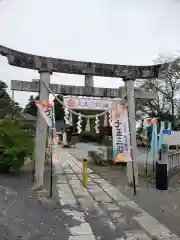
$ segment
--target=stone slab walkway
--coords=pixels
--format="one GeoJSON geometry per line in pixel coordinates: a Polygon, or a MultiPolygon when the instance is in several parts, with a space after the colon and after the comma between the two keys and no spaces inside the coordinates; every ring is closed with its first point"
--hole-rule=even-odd
{"type": "MultiPolygon", "coordinates": [[[[148,176],[150,177],[145,176],[144,168],[142,165],[139,172],[140,174],[137,190],[137,195],[135,196],[132,195],[132,187],[127,186],[127,179],[126,170],[118,166],[109,166],[111,165],[100,166],[96,165],[93,161],[89,161],[88,166],[95,172],[115,187],[124,195],[130,199],[135,202],[143,209],[151,215],[157,219],[173,232],[180,237],[180,230],[179,226],[180,218],[180,170],[171,178],[169,183],[169,187],[167,191],[160,191],[156,189],[154,175],[151,167],[148,165],[148,176]]],[[[87,157],[87,148],[85,144],[77,144],[79,148],[73,148],[67,149],[71,154],[80,161],[83,157],[87,157]],[[81,151],[81,147],[83,147],[83,151],[81,151]]]]}
{"type": "Polygon", "coordinates": [[[88,183],[86,187],[83,186],[81,181],[82,177],[82,163],[72,156],[64,149],[59,147],[55,149],[53,161],[54,165],[54,170],[57,181],[56,184],[58,194],[60,199],[61,209],[65,215],[72,216],[74,220],[80,224],[69,226],[69,231],[71,235],[71,239],[81,240],[82,239],[93,240],[97,239],[112,240],[119,239],[133,240],[137,239],[141,240],[158,239],[176,240],[180,238],[174,234],[156,219],[142,209],[133,201],[126,197],[116,188],[90,169],[88,169],[89,176],[88,183]]]}

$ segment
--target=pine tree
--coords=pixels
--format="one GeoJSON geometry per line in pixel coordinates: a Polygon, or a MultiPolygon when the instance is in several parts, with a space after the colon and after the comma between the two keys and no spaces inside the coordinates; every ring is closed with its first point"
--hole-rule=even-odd
{"type": "Polygon", "coordinates": [[[36,117],[37,115],[37,108],[35,102],[35,100],[39,100],[39,96],[33,97],[35,96],[31,95],[28,101],[28,103],[25,107],[23,112],[26,113],[30,114],[36,117]]]}
{"type": "Polygon", "coordinates": [[[1,119],[12,116],[17,117],[19,117],[20,116],[21,108],[20,108],[18,103],[14,102],[4,88],[0,88],[0,119],[1,119]]]}

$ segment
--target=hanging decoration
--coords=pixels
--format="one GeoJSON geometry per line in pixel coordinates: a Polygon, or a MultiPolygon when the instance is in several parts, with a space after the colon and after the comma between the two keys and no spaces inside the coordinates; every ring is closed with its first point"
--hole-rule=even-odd
{"type": "Polygon", "coordinates": [[[108,159],[108,151],[107,147],[104,147],[103,150],[103,159],[107,161],[108,159]]]}
{"type": "Polygon", "coordinates": [[[107,115],[105,112],[104,117],[104,127],[107,127],[108,126],[108,122],[107,115]]]}
{"type": "Polygon", "coordinates": [[[109,125],[112,126],[112,114],[110,110],[109,112],[109,117],[108,122],[109,120],[109,125]]]}
{"type": "Polygon", "coordinates": [[[143,120],[143,128],[145,128],[145,129],[151,126],[152,125],[154,120],[151,118],[147,118],[143,120]]]}
{"type": "MultiPolygon", "coordinates": [[[[145,119],[142,120],[143,131],[141,135],[140,133],[140,137],[143,138],[141,139],[147,141],[148,139],[148,126],[149,128],[152,124],[152,119],[150,118],[147,118],[145,119]]],[[[145,143],[146,145],[146,142],[145,143]]]]}
{"type": "Polygon", "coordinates": [[[90,119],[88,117],[86,124],[85,131],[90,132],[90,119]]]}
{"type": "Polygon", "coordinates": [[[125,104],[117,101],[113,103],[112,108],[112,124],[113,150],[112,155],[113,153],[113,162],[116,163],[121,162],[125,162],[132,161],[131,152],[130,139],[129,135],[130,136],[128,120],[128,113],[127,104],[125,104]]]}
{"type": "Polygon", "coordinates": [[[158,137],[157,132],[157,119],[155,118],[154,117],[151,121],[152,128],[152,132],[151,147],[151,151],[154,155],[157,154],[158,150],[158,142],[157,135],[158,137]]]}
{"type": "Polygon", "coordinates": [[[158,150],[161,150],[163,141],[163,131],[165,128],[165,123],[166,122],[162,121],[160,123],[160,128],[159,137],[158,146],[158,150]]]}
{"type": "Polygon", "coordinates": [[[69,125],[72,126],[73,124],[73,118],[72,113],[70,113],[69,118],[69,125]]]}
{"type": "MultiPolygon", "coordinates": [[[[83,118],[95,118],[97,116],[99,117],[104,115],[107,112],[109,112],[108,108],[109,109],[107,106],[107,110],[105,107],[104,112],[98,113],[100,114],[93,115],[89,115],[81,114],[83,118]]],[[[53,93],[52,89],[48,86],[47,85],[45,82],[42,82],[46,88],[54,97],[57,101],[59,103],[64,106],[64,102],[59,99],[56,95],[56,94],[53,93]]],[[[77,116],[78,116],[78,112],[77,112],[72,109],[71,108],[72,105],[74,105],[74,101],[72,99],[70,106],[68,106],[70,112],[77,116]]],[[[130,89],[124,94],[123,98],[125,98],[130,91],[132,91],[132,89],[130,89]]],[[[112,124],[111,125],[112,127],[112,124]]]]}
{"type": "Polygon", "coordinates": [[[166,136],[171,135],[171,131],[172,123],[168,121],[169,122],[165,122],[161,121],[160,126],[159,138],[158,145],[158,150],[162,150],[162,146],[164,138],[166,138],[166,136]]]}
{"type": "Polygon", "coordinates": [[[82,117],[80,113],[79,112],[78,116],[77,129],[79,134],[80,134],[82,130],[81,125],[82,121],[82,117]]]}
{"type": "Polygon", "coordinates": [[[171,122],[168,122],[168,130],[171,130],[172,124],[171,122]]]}
{"type": "Polygon", "coordinates": [[[67,145],[67,136],[66,132],[63,132],[62,137],[62,142],[63,146],[67,145]]]}
{"type": "Polygon", "coordinates": [[[52,110],[53,106],[50,102],[49,104],[49,101],[42,101],[39,100],[35,101],[35,103],[40,113],[45,120],[48,126],[51,127],[52,127],[52,110]]]}
{"type": "Polygon", "coordinates": [[[95,132],[98,133],[99,133],[99,128],[98,130],[99,126],[99,120],[98,116],[96,116],[95,123],[95,132]]]}
{"type": "Polygon", "coordinates": [[[65,108],[64,111],[65,115],[64,116],[65,124],[69,124],[69,112],[68,108],[65,108]]]}

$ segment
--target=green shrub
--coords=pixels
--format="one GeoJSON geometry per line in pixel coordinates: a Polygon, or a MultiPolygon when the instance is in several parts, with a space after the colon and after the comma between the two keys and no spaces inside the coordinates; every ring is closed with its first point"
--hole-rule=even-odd
{"type": "Polygon", "coordinates": [[[25,161],[27,157],[32,157],[34,144],[33,138],[29,133],[25,131],[20,123],[16,120],[5,119],[0,121],[0,172],[2,172],[19,171],[24,164],[25,161]]]}
{"type": "Polygon", "coordinates": [[[104,160],[103,157],[104,156],[102,152],[93,151],[89,151],[88,153],[88,157],[90,157],[95,164],[98,165],[103,165],[108,162],[104,160]]]}

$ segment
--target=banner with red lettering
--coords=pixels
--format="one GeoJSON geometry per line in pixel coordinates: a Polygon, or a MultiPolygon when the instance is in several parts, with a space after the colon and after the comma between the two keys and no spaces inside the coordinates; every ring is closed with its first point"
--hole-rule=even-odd
{"type": "Polygon", "coordinates": [[[112,129],[113,149],[113,161],[116,162],[126,162],[131,161],[131,155],[130,136],[128,119],[128,113],[127,106],[126,102],[123,102],[119,100],[115,100],[112,105],[112,129]]]}
{"type": "Polygon", "coordinates": [[[42,115],[46,122],[49,127],[52,127],[53,113],[52,108],[53,110],[53,104],[52,104],[47,101],[35,101],[37,107],[41,115],[42,115]]]}

